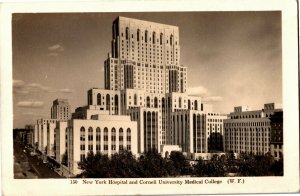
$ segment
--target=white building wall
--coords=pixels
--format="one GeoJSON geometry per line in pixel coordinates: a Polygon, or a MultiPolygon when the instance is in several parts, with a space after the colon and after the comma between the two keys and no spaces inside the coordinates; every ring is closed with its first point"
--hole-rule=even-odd
{"type": "Polygon", "coordinates": [[[126,139],[127,139],[127,129],[130,128],[131,132],[131,152],[135,155],[137,155],[137,123],[129,119],[125,121],[124,120],[120,121],[116,120],[87,120],[75,119],[68,122],[68,129],[72,129],[73,135],[72,139],[74,144],[68,144],[71,146],[67,148],[72,150],[72,152],[68,152],[70,156],[71,171],[74,173],[79,173],[78,164],[80,161],[80,156],[83,152],[85,157],[89,151],[88,148],[89,143],[88,136],[88,131],[90,127],[93,129],[93,142],[92,140],[94,154],[96,151],[96,129],[99,127],[101,131],[101,148],[100,152],[109,156],[115,153],[119,152],[119,131],[121,127],[123,130],[123,146],[127,146],[129,144],[126,139]],[[85,151],[80,150],[81,141],[80,140],[80,130],[83,126],[85,130],[85,141],[83,142],[85,146],[85,151]],[[108,130],[108,139],[107,143],[108,147],[108,151],[104,150],[104,144],[105,146],[104,137],[104,130],[106,127],[108,130]],[[116,150],[112,150],[112,129],[115,128],[116,132],[116,139],[115,143],[116,147],[116,150]]]}

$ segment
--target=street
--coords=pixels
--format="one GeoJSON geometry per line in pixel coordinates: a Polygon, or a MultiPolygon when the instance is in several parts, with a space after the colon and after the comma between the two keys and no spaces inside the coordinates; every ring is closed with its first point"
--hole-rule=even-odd
{"type": "Polygon", "coordinates": [[[30,151],[29,150],[25,150],[25,148],[17,142],[14,142],[14,178],[22,179],[43,178],[64,178],[61,176],[53,170],[48,167],[47,166],[41,159],[39,159],[37,155],[33,156],[30,155],[30,151]]]}

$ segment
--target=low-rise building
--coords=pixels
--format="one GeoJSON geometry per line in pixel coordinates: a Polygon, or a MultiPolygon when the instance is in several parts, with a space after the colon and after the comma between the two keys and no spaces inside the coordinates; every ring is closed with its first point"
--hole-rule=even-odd
{"type": "Polygon", "coordinates": [[[259,110],[250,110],[250,108],[246,107],[239,106],[234,108],[234,112],[230,113],[227,118],[224,122],[225,132],[225,152],[246,153],[250,153],[256,155],[263,155],[270,152],[271,133],[271,129],[270,118],[274,113],[278,111],[282,111],[281,105],[272,103],[268,103],[270,104],[265,104],[263,109],[259,110]]]}

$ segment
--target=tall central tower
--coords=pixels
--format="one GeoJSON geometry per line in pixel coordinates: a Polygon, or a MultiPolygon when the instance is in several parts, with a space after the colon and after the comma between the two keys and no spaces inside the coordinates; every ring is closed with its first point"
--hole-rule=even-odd
{"type": "Polygon", "coordinates": [[[112,29],[111,53],[105,63],[105,89],[112,90],[137,89],[142,89],[149,93],[163,94],[174,92],[186,93],[187,68],[181,65],[180,64],[180,54],[179,31],[177,26],[173,26],[123,17],[119,17],[113,22],[112,29]]]}

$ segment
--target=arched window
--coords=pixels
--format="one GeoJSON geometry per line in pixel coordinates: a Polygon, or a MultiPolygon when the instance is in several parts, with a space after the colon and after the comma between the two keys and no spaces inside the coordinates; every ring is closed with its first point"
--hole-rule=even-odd
{"type": "Polygon", "coordinates": [[[156,32],[153,32],[152,38],[153,44],[155,44],[156,36],[156,32]]]}
{"type": "Polygon", "coordinates": [[[150,98],[151,97],[147,96],[146,101],[146,106],[149,107],[150,107],[150,98]]]}
{"type": "Polygon", "coordinates": [[[81,127],[80,132],[80,141],[85,141],[85,128],[83,127],[81,127]]]}
{"type": "Polygon", "coordinates": [[[188,108],[190,111],[191,107],[191,102],[192,101],[188,100],[188,108]]]}
{"type": "Polygon", "coordinates": [[[127,145],[127,150],[131,150],[131,131],[129,127],[126,132],[127,132],[126,136],[127,135],[126,137],[127,145]]]}
{"type": "Polygon", "coordinates": [[[101,94],[99,92],[97,95],[97,105],[101,105],[101,94]]]}
{"type": "Polygon", "coordinates": [[[173,41],[173,35],[171,35],[170,38],[170,45],[172,45],[173,41]]]}
{"type": "Polygon", "coordinates": [[[119,150],[123,150],[123,139],[124,141],[123,134],[123,130],[121,127],[119,130],[119,150]]]}
{"type": "Polygon", "coordinates": [[[93,128],[91,127],[89,127],[88,132],[88,134],[92,134],[93,132],[93,128]]]}
{"type": "Polygon", "coordinates": [[[194,103],[195,109],[196,110],[198,110],[197,100],[196,99],[194,103]]]}
{"type": "Polygon", "coordinates": [[[154,99],[154,107],[157,108],[158,108],[158,100],[156,96],[154,99]]]}
{"type": "Polygon", "coordinates": [[[129,29],[130,28],[126,27],[126,40],[128,40],[129,36],[129,29]]]}
{"type": "Polygon", "coordinates": [[[137,32],[137,41],[141,40],[140,39],[140,29],[138,29],[137,32]]]}
{"type": "Polygon", "coordinates": [[[108,93],[106,96],[106,110],[110,110],[110,96],[108,93]]]}
{"type": "Polygon", "coordinates": [[[99,127],[97,127],[96,130],[96,141],[100,141],[100,139],[101,131],[99,127]]]}
{"type": "Polygon", "coordinates": [[[138,95],[134,94],[134,105],[137,105],[137,96],[138,95]]]}
{"type": "MultiPolygon", "coordinates": [[[[108,140],[108,129],[106,126],[104,129],[104,135],[103,133],[104,137],[103,137],[105,142],[109,141],[108,140]]],[[[106,146],[104,150],[106,149],[107,151],[106,146]]]]}
{"type": "Polygon", "coordinates": [[[163,33],[161,33],[160,36],[160,45],[162,45],[163,37],[163,33]]]}
{"type": "MultiPolygon", "coordinates": [[[[116,129],[113,127],[111,131],[111,138],[112,144],[115,144],[116,140],[116,129]]],[[[111,149],[114,150],[116,149],[111,149]]],[[[112,146],[112,148],[113,148],[113,147],[112,146]]]]}
{"type": "Polygon", "coordinates": [[[145,34],[145,41],[147,44],[148,38],[148,31],[146,29],[145,34]]]}

